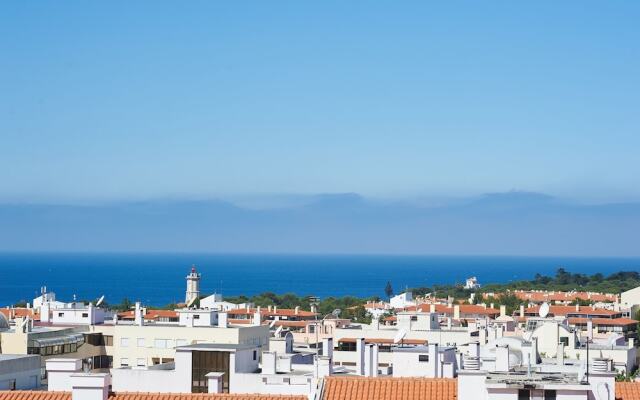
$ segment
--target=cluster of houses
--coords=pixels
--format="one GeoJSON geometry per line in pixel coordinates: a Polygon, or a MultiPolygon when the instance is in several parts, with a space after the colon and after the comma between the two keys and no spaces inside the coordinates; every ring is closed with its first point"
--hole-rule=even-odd
{"type": "MultiPolygon", "coordinates": [[[[340,310],[323,316],[314,309],[267,307],[226,302],[219,293],[200,299],[200,275],[193,266],[186,279],[185,305],[174,310],[151,310],[138,303],[130,310],[120,313],[103,308],[101,299],[95,303],[61,302],[44,289],[28,308],[5,308],[0,310],[0,400],[40,399],[45,400],[177,400],[187,395],[191,399],[303,399],[318,400],[379,399],[470,400],[533,399],[640,400],[640,383],[616,381],[616,377],[632,375],[638,367],[637,322],[630,318],[640,306],[640,288],[618,296],[592,293],[515,292],[526,304],[512,311],[499,304],[499,296],[493,296],[497,304],[462,304],[451,299],[415,298],[407,291],[388,300],[363,304],[373,322],[359,323],[340,317],[340,310]],[[591,299],[593,305],[585,306],[574,299],[591,299]]],[[[478,285],[476,278],[467,283],[478,285]]]]}

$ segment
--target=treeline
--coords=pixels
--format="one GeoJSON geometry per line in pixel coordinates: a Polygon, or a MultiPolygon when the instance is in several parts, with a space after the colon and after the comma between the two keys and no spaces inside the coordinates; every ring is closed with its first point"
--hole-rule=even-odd
{"type": "Polygon", "coordinates": [[[525,281],[527,280],[506,283],[502,284],[492,284],[486,285],[480,290],[483,292],[502,292],[508,290],[538,290],[569,291],[573,290],[610,293],[617,294],[630,289],[640,286],[640,273],[633,271],[624,271],[613,273],[607,276],[600,273],[589,275],[577,273],[571,273],[562,268],[558,268],[554,277],[536,274],[533,280],[525,281]]]}

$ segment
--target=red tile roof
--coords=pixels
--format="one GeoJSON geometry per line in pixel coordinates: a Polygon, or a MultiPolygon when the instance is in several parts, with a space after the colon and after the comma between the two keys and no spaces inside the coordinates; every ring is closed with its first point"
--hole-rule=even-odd
{"type": "MultiPolygon", "coordinates": [[[[148,309],[144,317],[147,320],[156,320],[162,317],[167,318],[178,318],[178,312],[171,310],[158,310],[148,309]]],[[[118,313],[118,317],[121,319],[129,319],[134,320],[134,310],[118,313]]]]}
{"type": "MultiPolygon", "coordinates": [[[[298,310],[298,313],[296,313],[295,309],[281,309],[279,308],[275,311],[261,308],[260,312],[262,316],[285,316],[308,317],[313,317],[318,314],[308,311],[304,310],[298,310]]],[[[258,310],[255,308],[240,308],[238,309],[233,309],[228,311],[228,315],[252,315],[258,310]]]]}
{"type": "Polygon", "coordinates": [[[512,293],[517,297],[523,300],[528,300],[534,302],[544,302],[559,301],[564,302],[568,301],[571,302],[577,299],[596,302],[615,302],[618,297],[614,294],[599,293],[579,292],[553,292],[531,291],[516,291],[512,293]]]}
{"type": "MultiPolygon", "coordinates": [[[[633,319],[625,318],[593,318],[592,321],[594,326],[602,325],[611,326],[622,326],[637,325],[638,321],[633,319]]],[[[586,325],[589,318],[583,318],[573,317],[568,319],[569,325],[586,325]]]]}
{"type": "MultiPolygon", "coordinates": [[[[589,306],[580,306],[578,310],[576,310],[576,306],[571,306],[551,305],[549,310],[549,314],[555,316],[565,316],[568,314],[593,315],[610,316],[620,314],[620,312],[604,309],[600,309],[589,306]]],[[[538,314],[540,306],[535,306],[524,309],[526,314],[538,314]]],[[[518,313],[517,309],[515,313],[518,313]]]]}
{"type": "Polygon", "coordinates": [[[640,382],[616,382],[615,389],[615,396],[616,400],[640,400],[640,382]]]}
{"type": "Polygon", "coordinates": [[[457,379],[404,378],[385,378],[333,377],[327,377],[325,381],[325,385],[322,400],[457,400],[457,379]]]}
{"type": "MultiPolygon", "coordinates": [[[[479,305],[468,305],[459,305],[460,314],[499,315],[500,311],[494,308],[486,307],[479,305]]],[[[435,304],[435,313],[454,315],[454,307],[450,307],[446,305],[442,304],[435,304]]],[[[431,304],[419,304],[421,305],[407,307],[403,310],[408,311],[413,311],[430,312],[431,304]]]]}
{"type": "MultiPolygon", "coordinates": [[[[365,338],[365,343],[384,344],[393,344],[395,339],[388,338],[390,339],[382,338],[365,338]]],[[[404,344],[417,345],[425,345],[428,343],[427,340],[415,339],[405,339],[401,342],[404,344]]],[[[342,338],[337,341],[339,342],[352,343],[356,342],[357,338],[342,338]]]]}
{"type": "Polygon", "coordinates": [[[23,318],[27,316],[31,317],[35,320],[40,320],[40,315],[33,310],[35,309],[21,308],[16,308],[10,309],[4,308],[0,308],[0,313],[4,314],[4,316],[9,320],[12,311],[15,318],[23,318]]]}
{"type": "MultiPolygon", "coordinates": [[[[109,400],[216,400],[220,399],[241,400],[307,400],[306,396],[279,395],[261,394],[209,394],[151,393],[113,393],[109,395],[109,400]]],[[[0,391],[0,400],[72,400],[71,392],[28,391],[0,391]]]]}

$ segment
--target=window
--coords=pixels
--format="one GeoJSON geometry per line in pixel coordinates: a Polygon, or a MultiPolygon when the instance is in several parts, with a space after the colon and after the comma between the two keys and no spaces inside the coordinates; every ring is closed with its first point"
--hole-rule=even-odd
{"type": "Polygon", "coordinates": [[[253,359],[254,361],[257,360],[257,352],[255,349],[253,352],[253,359]]]}
{"type": "Polygon", "coordinates": [[[521,389],[519,390],[518,391],[518,400],[529,400],[530,398],[530,391],[526,389],[521,389]]]}
{"type": "Polygon", "coordinates": [[[546,390],[544,393],[544,399],[547,400],[556,400],[557,396],[556,391],[554,390],[546,390]]]}
{"type": "Polygon", "coordinates": [[[120,364],[122,367],[126,367],[129,365],[129,361],[128,358],[121,358],[120,363],[120,364]]]}
{"type": "Polygon", "coordinates": [[[154,342],[154,347],[159,348],[172,348],[172,345],[171,340],[167,339],[155,339],[154,342]]]}
{"type": "Polygon", "coordinates": [[[176,347],[183,346],[187,345],[187,340],[183,339],[176,339],[175,343],[176,345],[176,347]]]}
{"type": "Polygon", "coordinates": [[[88,316],[88,313],[82,313],[82,318],[88,318],[89,314],[88,316]]]}
{"type": "Polygon", "coordinates": [[[561,337],[560,339],[560,343],[565,344],[563,345],[568,346],[569,342],[569,338],[567,337],[561,337]]]}
{"type": "Polygon", "coordinates": [[[129,338],[123,337],[120,340],[120,346],[123,347],[128,347],[129,343],[129,338]]]}
{"type": "Polygon", "coordinates": [[[113,336],[107,335],[103,335],[104,343],[105,346],[113,346],[113,336]]]}
{"type": "Polygon", "coordinates": [[[145,339],[143,338],[137,338],[137,347],[145,347],[145,339]]]}
{"type": "Polygon", "coordinates": [[[416,316],[411,316],[410,320],[413,321],[417,321],[418,319],[418,317],[416,316]]]}
{"type": "Polygon", "coordinates": [[[136,363],[136,365],[141,367],[145,366],[145,359],[143,358],[137,358],[136,363]]]}
{"type": "Polygon", "coordinates": [[[419,358],[418,361],[421,362],[429,362],[429,355],[427,354],[420,354],[418,358],[419,358]]]}
{"type": "Polygon", "coordinates": [[[64,317],[64,313],[63,312],[59,312],[58,315],[58,317],[64,317]]]}
{"type": "Polygon", "coordinates": [[[193,319],[200,319],[200,315],[199,314],[195,314],[193,317],[193,319]]]}

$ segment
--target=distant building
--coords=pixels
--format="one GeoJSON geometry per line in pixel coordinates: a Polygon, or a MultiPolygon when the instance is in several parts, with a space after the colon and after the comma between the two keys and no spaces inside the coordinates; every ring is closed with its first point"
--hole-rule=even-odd
{"type": "Polygon", "coordinates": [[[196,270],[195,265],[193,265],[190,274],[186,276],[187,283],[185,301],[186,305],[193,300],[196,299],[200,296],[200,280],[201,276],[196,270]]]}
{"type": "Polygon", "coordinates": [[[478,282],[477,278],[475,276],[466,279],[465,288],[465,289],[472,290],[479,289],[481,286],[478,282]]]}

